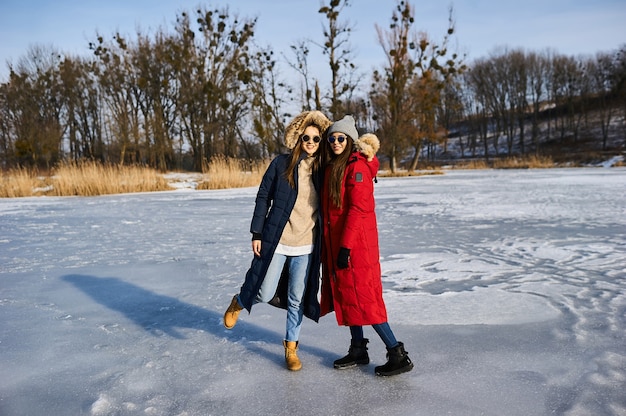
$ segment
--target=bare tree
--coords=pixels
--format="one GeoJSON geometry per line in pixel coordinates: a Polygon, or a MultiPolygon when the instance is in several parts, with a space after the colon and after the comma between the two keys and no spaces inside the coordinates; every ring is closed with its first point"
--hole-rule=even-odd
{"type": "MultiPolygon", "coordinates": [[[[291,90],[282,79],[277,67],[277,63],[273,58],[273,53],[269,50],[259,51],[253,65],[253,74],[251,86],[253,92],[252,113],[253,131],[260,144],[261,152],[258,156],[266,158],[283,150],[284,127],[288,114],[283,111],[286,105],[291,99],[291,90]]],[[[254,157],[251,153],[247,157],[254,157]]]]}
{"type": "Polygon", "coordinates": [[[93,75],[93,63],[83,58],[66,56],[59,67],[59,75],[62,86],[61,90],[64,106],[64,122],[67,140],[67,149],[71,160],[77,161],[83,158],[102,161],[106,161],[102,130],[101,110],[102,106],[100,94],[96,80],[93,75]]]}
{"type": "Polygon", "coordinates": [[[413,149],[413,156],[409,166],[409,170],[415,170],[424,141],[438,142],[445,135],[437,121],[437,109],[441,102],[441,92],[445,87],[463,68],[462,60],[455,54],[448,54],[448,39],[454,32],[454,23],[450,9],[449,28],[441,43],[437,44],[431,41],[426,33],[414,31],[414,8],[409,2],[399,1],[393,14],[388,32],[376,26],[380,44],[385,54],[387,61],[382,72],[376,71],[370,97],[382,137],[386,138],[383,148],[390,159],[390,170],[395,171],[398,166],[398,159],[410,145],[413,149]]]}
{"type": "MultiPolygon", "coordinates": [[[[442,143],[444,155],[448,150],[448,140],[449,134],[452,129],[460,124],[466,115],[465,110],[465,104],[462,87],[460,79],[455,79],[454,82],[447,83],[441,92],[441,99],[437,110],[437,119],[443,131],[447,133],[442,136],[442,143]]],[[[458,127],[455,135],[459,135],[458,127]]],[[[463,147],[460,152],[463,153],[463,147]]],[[[462,147],[462,140],[460,144],[462,147]]]]}
{"type": "Polygon", "coordinates": [[[310,42],[306,40],[299,40],[296,44],[292,44],[290,47],[294,57],[294,61],[286,57],[285,58],[288,65],[298,73],[302,80],[300,91],[300,95],[301,107],[303,111],[309,111],[315,108],[319,109],[319,107],[315,107],[314,92],[311,86],[312,80],[309,71],[308,60],[310,51],[309,44],[310,42]]]}
{"type": "MultiPolygon", "coordinates": [[[[417,167],[424,143],[428,144],[431,150],[436,146],[443,144],[448,133],[444,120],[438,118],[439,110],[443,105],[443,92],[448,87],[454,86],[458,77],[467,68],[463,62],[464,58],[449,49],[450,40],[455,31],[455,23],[453,17],[453,9],[449,8],[448,28],[440,43],[433,43],[425,32],[420,32],[417,39],[419,45],[416,49],[416,55],[414,59],[416,66],[412,86],[415,99],[412,111],[417,134],[412,137],[413,157],[409,166],[409,171],[414,171],[417,167]]],[[[434,158],[434,150],[431,154],[434,158]]]]}
{"type": "Polygon", "coordinates": [[[622,107],[623,116],[622,127],[625,146],[626,144],[626,44],[623,44],[615,53],[615,91],[618,101],[622,107]]]}
{"type": "Polygon", "coordinates": [[[113,152],[118,155],[113,159],[123,163],[145,163],[142,139],[141,116],[139,102],[139,94],[137,74],[132,63],[132,52],[125,38],[118,33],[110,40],[105,40],[103,36],[97,36],[97,43],[90,44],[98,63],[95,69],[105,108],[103,109],[106,127],[105,132],[113,152]]]}
{"type": "Polygon", "coordinates": [[[417,47],[410,39],[412,26],[414,21],[413,8],[409,3],[399,2],[393,12],[388,32],[376,25],[379,43],[383,49],[387,61],[382,72],[374,71],[370,98],[380,134],[385,140],[380,144],[384,152],[389,158],[391,171],[395,172],[398,167],[398,159],[406,146],[413,127],[409,115],[411,98],[409,92],[409,87],[415,64],[410,55],[410,49],[417,47]]]}
{"type": "Polygon", "coordinates": [[[244,143],[245,124],[250,114],[249,105],[252,99],[247,87],[252,79],[252,74],[250,59],[252,55],[250,48],[256,22],[256,19],[241,19],[229,15],[228,9],[214,10],[200,8],[195,12],[197,28],[193,28],[188,14],[184,13],[178,17],[176,29],[178,36],[179,47],[177,53],[179,58],[175,68],[180,85],[178,103],[178,113],[182,132],[188,139],[192,150],[195,170],[201,170],[204,162],[219,154],[229,157],[236,157],[239,153],[239,145],[244,143]]]}
{"type": "Polygon", "coordinates": [[[493,75],[491,72],[491,64],[487,59],[483,58],[475,61],[466,77],[466,82],[469,87],[474,98],[473,119],[473,127],[477,132],[483,149],[483,153],[486,161],[489,160],[488,140],[490,131],[494,128],[491,127],[495,105],[495,101],[496,93],[491,89],[493,75]]]}
{"type": "Polygon", "coordinates": [[[160,170],[165,170],[172,164],[173,156],[173,137],[176,113],[175,108],[179,85],[172,66],[174,53],[170,47],[171,43],[162,30],[155,34],[154,39],[138,34],[136,45],[131,51],[132,66],[137,75],[137,100],[143,119],[143,140],[148,164],[160,170]]]}
{"type": "Polygon", "coordinates": [[[528,77],[528,92],[532,114],[531,123],[531,140],[536,152],[539,150],[539,135],[540,131],[539,124],[539,117],[542,109],[541,107],[543,100],[547,98],[545,88],[545,84],[547,77],[548,69],[548,61],[547,54],[542,54],[531,52],[527,55],[528,69],[527,73],[528,77]]]}
{"type": "Polygon", "coordinates": [[[329,5],[323,5],[318,12],[326,16],[327,27],[323,29],[324,42],[322,49],[323,53],[328,56],[331,76],[330,112],[333,118],[337,119],[346,113],[344,101],[351,98],[359,82],[353,61],[353,52],[349,42],[349,36],[352,30],[351,25],[347,22],[343,22],[339,21],[339,15],[343,12],[345,8],[350,6],[349,0],[330,0],[329,5]]]}
{"type": "Polygon", "coordinates": [[[597,98],[597,112],[601,131],[602,149],[606,150],[610,127],[615,111],[615,107],[611,101],[611,94],[616,90],[616,79],[614,75],[616,72],[614,68],[615,62],[613,54],[600,52],[596,56],[594,60],[590,61],[590,67],[588,72],[597,98]]]}
{"type": "Polygon", "coordinates": [[[529,74],[528,61],[526,54],[523,50],[518,49],[511,51],[508,55],[508,59],[510,63],[510,72],[509,79],[510,85],[509,108],[514,120],[509,129],[508,142],[508,154],[512,157],[515,136],[518,136],[519,149],[522,154],[526,153],[525,132],[525,128],[529,105],[528,101],[529,91],[529,74]]]}
{"type": "Polygon", "coordinates": [[[55,48],[38,45],[34,45],[29,48],[26,56],[20,59],[15,70],[11,70],[10,79],[10,86],[6,89],[5,104],[9,107],[5,112],[12,124],[13,135],[12,142],[14,149],[13,154],[18,164],[49,168],[63,157],[63,142],[64,126],[62,122],[63,100],[61,96],[61,85],[58,73],[58,67],[62,57],[55,48]]]}

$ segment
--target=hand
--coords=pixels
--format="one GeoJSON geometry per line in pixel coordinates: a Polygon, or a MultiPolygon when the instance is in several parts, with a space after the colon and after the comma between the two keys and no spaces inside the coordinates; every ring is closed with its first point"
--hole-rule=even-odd
{"type": "Polygon", "coordinates": [[[255,256],[260,257],[261,251],[261,240],[252,240],[252,249],[255,256]]]}
{"type": "Polygon", "coordinates": [[[341,247],[339,251],[336,264],[338,269],[346,269],[349,267],[349,263],[350,249],[345,248],[341,247]]]}

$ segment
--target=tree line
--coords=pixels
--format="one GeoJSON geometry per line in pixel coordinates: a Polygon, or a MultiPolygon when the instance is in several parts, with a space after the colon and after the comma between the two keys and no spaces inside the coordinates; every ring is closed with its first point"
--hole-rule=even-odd
{"type": "Polygon", "coordinates": [[[146,165],[163,171],[175,169],[201,170],[214,157],[261,159],[281,152],[285,124],[298,111],[317,109],[336,119],[347,113],[354,115],[360,129],[376,132],[381,139],[381,156],[387,158],[392,172],[401,167],[416,169],[421,156],[433,160],[444,155],[453,138],[463,157],[485,157],[541,151],[541,138],[574,137],[591,134],[606,148],[614,121],[626,115],[626,47],[588,57],[569,57],[550,51],[500,50],[470,63],[449,46],[456,30],[451,8],[447,31],[437,41],[415,26],[415,7],[408,1],[396,1],[387,27],[375,26],[386,61],[370,73],[362,73],[356,66],[350,38],[353,27],[343,18],[352,0],[330,0],[319,9],[324,23],[320,41],[299,41],[291,46],[290,56],[281,60],[271,48],[258,46],[255,38],[256,20],[231,14],[228,8],[216,9],[204,7],[177,15],[173,30],[161,29],[153,35],[138,33],[132,40],[117,33],[109,38],[100,35],[89,45],[92,53],[89,57],[63,55],[49,48],[34,45],[10,71],[9,80],[0,85],[0,166],[49,168],[66,161],[94,160],[106,163],[146,165]],[[330,86],[321,86],[318,77],[311,73],[309,59],[313,47],[320,48],[328,65],[330,86]],[[287,78],[283,72],[285,62],[293,76],[287,78]]]}

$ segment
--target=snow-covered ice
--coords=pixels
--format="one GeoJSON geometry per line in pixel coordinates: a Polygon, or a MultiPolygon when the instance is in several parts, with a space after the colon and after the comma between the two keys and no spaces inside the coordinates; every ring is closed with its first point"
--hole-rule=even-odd
{"type": "Polygon", "coordinates": [[[298,373],[285,370],[283,348],[285,312],[264,304],[255,306],[251,315],[244,312],[234,330],[223,329],[222,314],[241,284],[251,258],[249,226],[256,188],[209,191],[182,189],[167,192],[88,197],[43,197],[0,200],[0,415],[334,415],[523,415],[626,415],[626,168],[582,168],[578,169],[446,171],[444,175],[377,180],[376,192],[384,286],[390,325],[416,365],[412,372],[389,378],[375,377],[372,368],[385,362],[385,347],[370,327],[365,330],[370,342],[371,365],[343,371],[333,370],[332,361],[348,352],[349,331],[337,326],[334,315],[303,323],[299,354],[304,366],[298,373]]]}

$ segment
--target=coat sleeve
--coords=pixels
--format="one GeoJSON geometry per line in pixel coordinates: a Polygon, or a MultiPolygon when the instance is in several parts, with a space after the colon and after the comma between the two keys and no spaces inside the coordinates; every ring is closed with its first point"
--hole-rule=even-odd
{"type": "Polygon", "coordinates": [[[250,232],[254,234],[257,233],[262,234],[265,221],[266,218],[274,197],[276,182],[278,171],[277,167],[278,163],[278,158],[275,158],[270,164],[265,172],[259,187],[256,197],[254,210],[250,228],[250,232]]]}
{"type": "Polygon", "coordinates": [[[348,210],[344,227],[340,242],[341,247],[351,249],[355,247],[358,242],[359,235],[363,227],[363,222],[368,220],[374,211],[375,205],[373,191],[373,179],[370,171],[364,161],[360,160],[349,166],[345,180],[345,188],[344,203],[347,205],[343,208],[348,210]]]}

